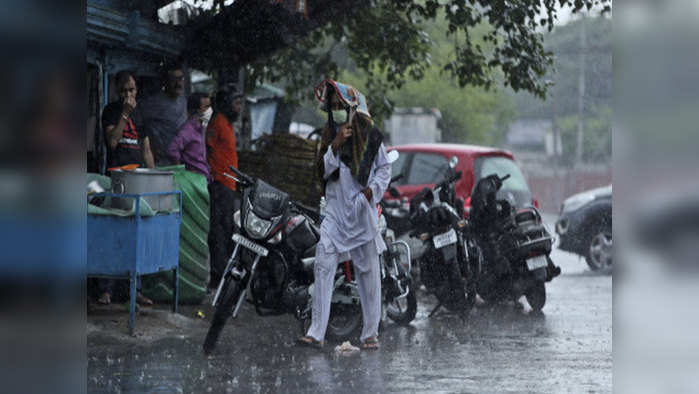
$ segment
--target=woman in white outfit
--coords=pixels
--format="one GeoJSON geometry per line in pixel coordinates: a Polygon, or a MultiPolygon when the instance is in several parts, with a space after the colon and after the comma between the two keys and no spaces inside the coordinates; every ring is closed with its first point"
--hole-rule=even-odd
{"type": "Polygon", "coordinates": [[[381,299],[379,255],[387,248],[379,232],[377,206],[389,183],[391,175],[391,165],[387,158],[380,131],[373,124],[363,94],[350,86],[327,79],[315,89],[316,96],[323,104],[323,108],[328,114],[328,120],[321,143],[321,157],[318,164],[327,203],[325,215],[320,231],[320,241],[316,248],[314,292],[312,308],[312,322],[307,334],[297,340],[304,345],[322,346],[329,318],[334,276],[339,263],[351,260],[354,266],[362,308],[363,328],[360,338],[363,349],[378,349],[378,327],[381,314],[381,299]]]}

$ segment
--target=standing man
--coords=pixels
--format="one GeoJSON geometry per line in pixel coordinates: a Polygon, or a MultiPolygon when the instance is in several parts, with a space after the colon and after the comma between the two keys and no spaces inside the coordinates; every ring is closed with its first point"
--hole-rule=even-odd
{"type": "Polygon", "coordinates": [[[231,238],[234,229],[233,214],[240,207],[240,195],[236,190],[236,182],[223,174],[231,172],[228,166],[238,167],[238,159],[236,149],[236,142],[233,124],[237,119],[242,110],[242,95],[236,93],[235,89],[225,88],[216,93],[215,112],[207,128],[206,143],[208,161],[213,181],[209,184],[210,204],[210,227],[208,240],[210,253],[210,278],[209,287],[214,288],[218,285],[228,259],[233,252],[231,238]]]}
{"type": "Polygon", "coordinates": [[[204,123],[207,112],[211,110],[211,106],[210,99],[207,94],[201,93],[194,93],[189,96],[187,103],[188,119],[180,128],[177,135],[173,139],[168,149],[168,154],[171,161],[176,164],[184,164],[186,170],[202,174],[207,177],[207,181],[211,182],[209,167],[206,157],[206,149],[204,139],[205,132],[204,123]]]}
{"type": "Polygon", "coordinates": [[[321,142],[321,151],[325,155],[319,158],[318,168],[323,180],[323,188],[327,203],[325,216],[320,228],[320,241],[316,247],[314,292],[312,300],[312,322],[306,335],[298,339],[300,345],[319,346],[323,344],[329,318],[335,273],[340,262],[351,260],[354,265],[362,309],[363,329],[360,337],[362,349],[378,349],[378,327],[381,314],[381,293],[379,255],[387,249],[378,228],[378,217],[377,206],[390,182],[391,165],[387,158],[380,131],[373,125],[364,96],[358,91],[350,86],[327,79],[314,89],[317,97],[322,103],[329,117],[321,142]]]}
{"type": "MultiPolygon", "coordinates": [[[[118,167],[131,164],[145,165],[149,168],[154,168],[154,161],[150,146],[149,138],[142,130],[136,106],[137,85],[133,74],[127,71],[121,71],[116,76],[116,83],[119,100],[108,104],[104,109],[102,115],[102,125],[108,150],[108,161],[109,167],[118,167]]],[[[97,279],[101,294],[97,303],[108,305],[112,302],[116,281],[112,279],[97,279]]],[[[139,276],[137,302],[142,305],[153,305],[152,301],[140,293],[140,278],[139,276]]]]}
{"type": "Polygon", "coordinates": [[[149,137],[143,132],[136,109],[136,102],[137,88],[135,79],[129,71],[121,71],[116,76],[116,83],[119,100],[108,104],[102,112],[102,124],[108,149],[108,159],[109,167],[116,167],[131,164],[145,165],[149,168],[154,168],[154,159],[151,150],[149,137]]]}
{"type": "Polygon", "coordinates": [[[146,99],[143,104],[143,121],[151,141],[156,166],[172,165],[167,150],[182,124],[187,120],[186,105],[186,100],[184,96],[184,71],[181,65],[173,63],[163,67],[163,79],[164,85],[163,90],[146,99]]]}

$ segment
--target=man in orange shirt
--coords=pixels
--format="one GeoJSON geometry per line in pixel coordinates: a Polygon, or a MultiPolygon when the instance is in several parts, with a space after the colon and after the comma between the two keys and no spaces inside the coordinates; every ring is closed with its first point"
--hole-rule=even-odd
{"type": "Polygon", "coordinates": [[[234,228],[233,213],[240,208],[241,195],[236,190],[236,185],[234,180],[224,175],[224,173],[230,174],[229,166],[239,167],[236,149],[236,140],[233,125],[242,110],[242,95],[236,93],[234,89],[224,88],[217,93],[215,103],[215,113],[208,126],[206,136],[206,146],[208,162],[211,170],[212,181],[208,186],[210,197],[210,226],[208,240],[210,255],[210,276],[209,287],[214,288],[218,285],[223,271],[228,260],[233,251],[231,239],[234,228]]]}

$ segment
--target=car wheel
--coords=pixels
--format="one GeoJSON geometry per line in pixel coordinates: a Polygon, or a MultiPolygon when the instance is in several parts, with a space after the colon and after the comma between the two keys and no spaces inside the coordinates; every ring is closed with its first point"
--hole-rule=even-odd
{"type": "Polygon", "coordinates": [[[591,232],[586,243],[587,247],[585,258],[591,270],[596,271],[611,269],[612,267],[613,248],[612,239],[612,232],[611,228],[601,228],[591,232]]]}

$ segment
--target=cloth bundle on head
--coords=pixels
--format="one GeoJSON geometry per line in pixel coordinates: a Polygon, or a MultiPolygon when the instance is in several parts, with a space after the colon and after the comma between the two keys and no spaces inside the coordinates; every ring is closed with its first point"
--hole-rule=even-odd
{"type": "MultiPolygon", "coordinates": [[[[348,119],[352,119],[352,136],[345,142],[340,151],[340,159],[350,170],[352,174],[360,185],[366,186],[374,159],[383,140],[383,136],[374,125],[369,112],[365,96],[354,87],[327,78],[313,89],[317,98],[321,103],[321,107],[328,115],[328,122],[323,133],[321,141],[321,156],[318,161],[317,165],[321,179],[324,172],[324,161],[322,155],[326,152],[336,135],[338,130],[332,115],[331,97],[336,97],[338,102],[342,107],[350,112],[348,119]]],[[[333,181],[339,179],[339,170],[337,170],[327,179],[333,181]]],[[[323,191],[327,182],[323,180],[323,191]]]]}
{"type": "Polygon", "coordinates": [[[371,119],[365,96],[363,94],[353,87],[330,79],[326,79],[314,88],[314,92],[318,100],[325,105],[329,99],[328,95],[331,90],[335,93],[337,98],[347,107],[351,107],[355,108],[357,112],[371,119]]]}

